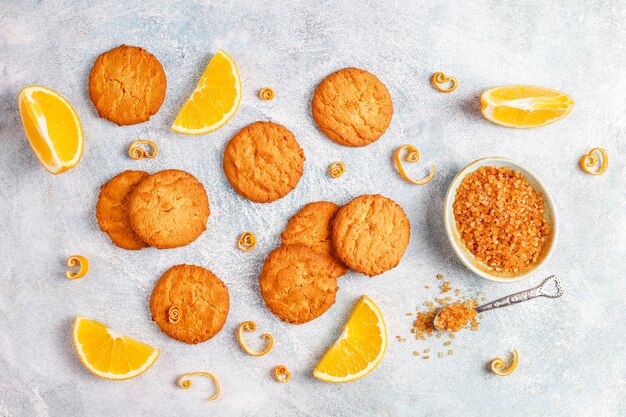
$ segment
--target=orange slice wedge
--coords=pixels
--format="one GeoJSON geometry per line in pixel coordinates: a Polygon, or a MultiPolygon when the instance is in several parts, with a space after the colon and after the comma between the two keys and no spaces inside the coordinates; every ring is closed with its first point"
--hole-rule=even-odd
{"type": "Polygon", "coordinates": [[[84,144],[82,125],[76,112],[69,102],[62,96],[53,90],[39,86],[29,86],[22,89],[18,97],[18,106],[25,133],[36,156],[44,167],[53,174],[58,174],[66,171],[75,166],[81,160],[84,144]]]}
{"type": "Polygon", "coordinates": [[[556,90],[542,87],[522,85],[514,85],[487,89],[481,96],[482,113],[489,121],[502,126],[516,128],[528,128],[544,126],[559,120],[567,115],[571,110],[574,104],[573,99],[566,94],[556,90]]]}
{"type": "Polygon", "coordinates": [[[387,342],[387,333],[383,317],[379,309],[369,297],[363,296],[354,309],[343,329],[339,338],[327,351],[313,372],[313,377],[327,382],[340,383],[352,381],[363,377],[373,370],[381,361],[386,350],[387,342]]]}
{"type": "Polygon", "coordinates": [[[119,334],[100,323],[83,317],[77,317],[74,322],[73,331],[73,342],[80,360],[90,372],[102,378],[116,380],[124,380],[133,378],[140,375],[149,369],[159,356],[160,351],[148,345],[119,334]]]}
{"type": "Polygon", "coordinates": [[[171,128],[177,132],[190,135],[199,135],[215,131],[225,125],[237,111],[241,100],[242,90],[241,81],[236,64],[228,54],[220,49],[211,60],[205,70],[196,88],[180,110],[171,128]]]}

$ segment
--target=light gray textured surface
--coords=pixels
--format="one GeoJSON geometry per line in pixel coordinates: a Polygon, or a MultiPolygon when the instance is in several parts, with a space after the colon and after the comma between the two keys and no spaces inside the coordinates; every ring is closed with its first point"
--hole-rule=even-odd
{"type": "Polygon", "coordinates": [[[626,148],[625,5],[623,1],[440,1],[398,2],[271,1],[176,2],[166,5],[148,1],[2,1],[0,13],[0,416],[138,415],[307,416],[407,415],[614,416],[626,414],[624,326],[626,231],[626,148]],[[412,238],[401,266],[372,280],[351,272],[341,280],[337,303],[321,318],[303,326],[285,325],[267,311],[258,292],[257,277],[266,254],[279,243],[279,234],[290,215],[306,202],[324,199],[344,203],[356,195],[380,192],[402,204],[412,222],[412,238]],[[515,158],[540,175],[553,194],[560,212],[561,232],[556,252],[544,269],[525,282],[506,284],[489,283],[473,275],[455,258],[444,235],[441,206],[448,183],[464,164],[491,154],[515,158]],[[180,168],[195,174],[207,187],[212,207],[207,231],[194,244],[177,250],[129,252],[115,248],[98,228],[93,212],[100,184],[124,169],[180,168]],[[228,139],[240,128],[256,120],[274,120],[292,129],[306,153],[305,173],[295,192],[268,206],[241,199],[230,187],[221,170],[222,153],[228,139]],[[541,299],[483,316],[481,331],[459,334],[453,345],[455,356],[426,361],[412,356],[412,350],[440,349],[440,341],[418,342],[410,337],[411,319],[404,314],[434,296],[424,289],[440,271],[456,286],[493,298],[536,284],[545,274],[561,275],[567,292],[560,300],[541,299]],[[394,100],[395,114],[390,128],[380,141],[363,149],[338,147],[317,130],[309,112],[313,88],[327,74],[346,65],[372,70],[386,83],[394,100]],[[210,268],[227,283],[233,303],[225,330],[208,342],[192,347],[167,338],[150,319],[148,301],[153,284],[168,267],[185,261],[210,268]],[[123,128],[98,118],[87,94],[87,75],[96,56],[121,43],[142,46],[160,58],[168,77],[168,93],[161,111],[147,123],[123,128]],[[15,102],[19,89],[28,84],[43,84],[65,95],[76,108],[84,126],[86,142],[83,159],[75,169],[54,178],[39,165],[24,137],[15,102]],[[336,335],[355,302],[363,293],[372,297],[383,311],[391,339],[384,360],[372,374],[357,382],[339,386],[320,382],[309,376],[312,368],[336,335]],[[167,128],[213,53],[221,46],[236,59],[243,81],[244,97],[237,115],[219,132],[200,137],[184,137],[167,128]],[[88,373],[78,361],[71,342],[71,322],[76,315],[85,315],[162,349],[161,357],[145,375],[127,382],[102,381],[88,373]],[[479,115],[479,93],[488,87],[516,83],[549,86],[569,93],[577,103],[568,118],[545,128],[512,131],[489,123],[479,115]],[[433,183],[416,188],[400,180],[389,159],[394,148],[408,142],[420,147],[424,163],[434,161],[438,171],[433,183]],[[238,347],[233,333],[240,322],[253,319],[278,340],[272,353],[262,358],[247,357],[238,347]],[[222,382],[222,396],[212,404],[204,400],[210,385],[197,379],[193,390],[183,391],[174,384],[181,371],[212,370],[222,382]],[[606,148],[612,164],[602,177],[585,176],[577,167],[578,158],[594,145],[606,148]],[[516,346],[522,354],[520,368],[509,378],[494,377],[484,369],[491,357],[504,355],[516,346]],[[158,139],[162,151],[156,160],[136,162],[124,155],[128,144],[138,138],[158,139]],[[90,258],[91,271],[87,277],[74,283],[63,278],[65,257],[78,252],[90,258]],[[459,77],[460,87],[452,94],[438,94],[429,84],[429,76],[438,69],[459,77]],[[246,254],[236,250],[236,237],[247,229],[259,236],[258,249],[246,254]],[[274,383],[270,370],[280,362],[290,366],[295,376],[289,384],[274,383]],[[336,159],[346,161],[349,170],[340,180],[329,180],[325,168],[336,159]],[[278,96],[273,102],[262,102],[254,95],[262,86],[273,86],[278,96]],[[408,337],[398,344],[395,335],[408,337]]]}

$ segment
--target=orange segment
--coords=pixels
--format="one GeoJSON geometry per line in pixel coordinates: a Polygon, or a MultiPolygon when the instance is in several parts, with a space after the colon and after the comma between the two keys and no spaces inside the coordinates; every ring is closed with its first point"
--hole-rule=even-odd
{"type": "Polygon", "coordinates": [[[235,63],[230,56],[220,49],[211,60],[205,70],[196,88],[180,110],[171,128],[175,131],[183,134],[196,135],[208,133],[217,130],[227,123],[237,110],[241,100],[241,81],[237,67],[235,63]]]}
{"type": "Polygon", "coordinates": [[[81,160],[84,144],[84,140],[82,126],[76,112],[69,102],[62,96],[54,91],[40,86],[30,86],[22,89],[18,97],[18,106],[25,133],[35,154],[43,166],[51,173],[58,174],[68,170],[73,167],[81,160]]]}
{"type": "Polygon", "coordinates": [[[133,378],[143,373],[151,367],[159,356],[160,351],[150,346],[119,334],[100,323],[83,317],[76,317],[73,328],[73,342],[80,360],[88,370],[98,376],[106,379],[121,380],[133,378]]]}
{"type": "Polygon", "coordinates": [[[387,342],[387,333],[382,313],[370,298],[363,296],[354,309],[343,329],[339,338],[327,351],[313,372],[314,377],[323,381],[337,383],[353,381],[366,375],[374,369],[381,361],[386,350],[387,342]]]}
{"type": "Polygon", "coordinates": [[[542,87],[522,85],[495,87],[484,91],[481,96],[482,114],[490,121],[501,126],[517,128],[529,128],[547,125],[563,118],[570,112],[574,104],[573,99],[566,94],[556,90],[542,87]]]}

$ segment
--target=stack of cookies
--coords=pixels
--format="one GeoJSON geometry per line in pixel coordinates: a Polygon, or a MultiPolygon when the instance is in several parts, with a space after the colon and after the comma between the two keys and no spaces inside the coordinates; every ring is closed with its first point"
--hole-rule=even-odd
{"type": "Polygon", "coordinates": [[[284,322],[302,324],[319,317],[334,304],[338,288],[336,280],[351,269],[369,276],[378,275],[398,265],[407,247],[410,235],[410,224],[402,208],[392,200],[380,195],[362,195],[342,207],[330,202],[321,201],[308,204],[291,218],[282,234],[282,245],[268,255],[260,275],[260,291],[267,307],[284,322]]]}
{"type": "Polygon", "coordinates": [[[124,249],[135,250],[150,246],[160,249],[173,248],[184,246],[194,241],[204,232],[210,212],[209,200],[204,187],[192,174],[179,170],[164,170],[151,175],[142,171],[125,171],[115,176],[102,186],[96,209],[96,217],[102,231],[107,234],[114,244],[124,249]]]}

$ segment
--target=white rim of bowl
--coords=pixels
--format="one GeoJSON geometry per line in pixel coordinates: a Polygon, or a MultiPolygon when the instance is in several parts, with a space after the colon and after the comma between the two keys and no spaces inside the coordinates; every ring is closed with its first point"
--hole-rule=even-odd
{"type": "Polygon", "coordinates": [[[517,161],[504,157],[485,157],[476,160],[467,165],[458,172],[449,185],[444,201],[443,207],[444,215],[444,225],[449,242],[455,254],[467,268],[479,276],[490,281],[505,283],[511,283],[520,281],[529,277],[543,265],[551,256],[554,251],[557,241],[559,228],[558,223],[558,215],[556,206],[552,197],[546,186],[536,174],[517,161]],[[518,276],[511,278],[506,278],[492,275],[487,271],[479,268],[470,261],[468,257],[472,255],[464,248],[460,247],[460,243],[454,238],[457,233],[453,212],[451,218],[448,213],[448,208],[456,196],[451,196],[453,186],[458,182],[459,186],[462,180],[470,171],[475,165],[484,164],[489,161],[503,162],[512,169],[518,167],[527,173],[541,188],[539,191],[547,202],[551,214],[553,230],[549,248],[542,259],[530,270],[518,276]]]}

